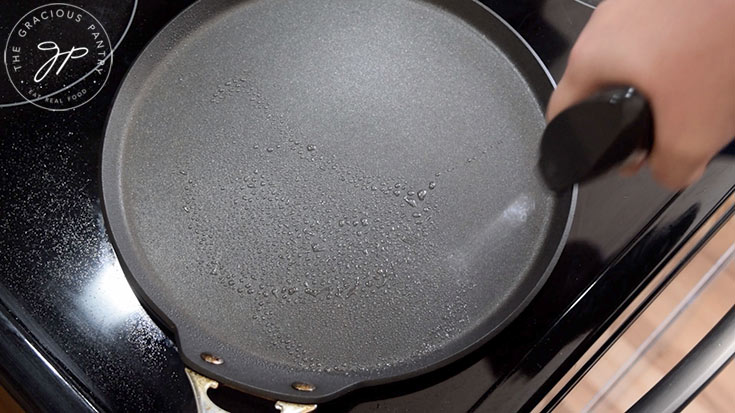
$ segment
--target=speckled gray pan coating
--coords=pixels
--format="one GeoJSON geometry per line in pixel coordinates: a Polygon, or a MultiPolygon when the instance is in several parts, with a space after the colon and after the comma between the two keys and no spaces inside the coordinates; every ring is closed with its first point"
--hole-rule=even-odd
{"type": "Polygon", "coordinates": [[[204,1],[188,9],[157,36],[134,65],[121,88],[110,116],[103,152],[102,177],[107,222],[129,279],[147,307],[174,330],[186,364],[206,375],[258,395],[296,401],[323,401],[356,387],[412,376],[441,366],[483,343],[518,312],[545,280],[567,232],[574,193],[558,197],[546,189],[535,170],[538,143],[544,124],[542,105],[552,89],[551,81],[522,41],[492,13],[473,1],[324,0],[204,1]],[[314,393],[300,393],[290,387],[295,380],[316,385],[314,393]],[[198,356],[204,351],[223,358],[223,365],[209,365],[198,356]]]}

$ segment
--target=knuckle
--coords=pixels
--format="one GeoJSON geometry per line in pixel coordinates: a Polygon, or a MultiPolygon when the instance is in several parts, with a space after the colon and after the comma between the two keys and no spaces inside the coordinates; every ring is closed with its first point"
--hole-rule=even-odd
{"type": "Polygon", "coordinates": [[[692,182],[697,174],[706,164],[709,158],[708,156],[691,145],[682,140],[669,141],[662,145],[659,140],[649,161],[650,168],[653,178],[663,186],[672,190],[678,190],[683,188],[692,182]]]}
{"type": "Polygon", "coordinates": [[[668,168],[651,164],[651,173],[655,181],[667,188],[673,190],[678,190],[685,186],[688,181],[687,174],[677,173],[668,168]]]}

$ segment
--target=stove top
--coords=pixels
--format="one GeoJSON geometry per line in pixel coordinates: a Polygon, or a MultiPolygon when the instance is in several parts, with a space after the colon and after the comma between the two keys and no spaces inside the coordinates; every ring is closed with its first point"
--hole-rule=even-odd
{"type": "MultiPolygon", "coordinates": [[[[151,37],[191,2],[145,1],[74,1],[69,8],[33,0],[20,3],[3,0],[0,33],[12,48],[5,51],[7,75],[0,76],[0,206],[0,380],[22,403],[48,410],[75,411],[194,411],[194,399],[171,335],[161,330],[141,307],[124,278],[105,229],[100,203],[99,158],[106,117],[124,74],[151,37]],[[44,74],[25,71],[44,62],[29,62],[25,46],[31,38],[52,38],[59,33],[73,34],[92,54],[82,56],[81,50],[59,55],[58,59],[89,59],[93,69],[100,62],[92,57],[97,50],[113,50],[113,58],[100,63],[100,70],[79,81],[80,74],[70,74],[64,92],[46,98],[46,90],[27,89],[26,79],[44,74]],[[34,18],[58,18],[58,32],[34,32],[34,18]]],[[[735,160],[724,154],[713,161],[702,181],[678,195],[658,188],[646,173],[629,180],[610,174],[580,188],[573,227],[563,253],[549,280],[524,312],[512,324],[483,347],[458,362],[427,375],[396,384],[360,390],[318,407],[320,412],[369,411],[517,411],[533,407],[700,224],[722,199],[735,189],[735,160]]],[[[484,1],[522,34],[557,78],[562,74],[569,48],[590,15],[592,2],[569,0],[484,1]]],[[[233,411],[273,411],[272,403],[223,388],[212,393],[213,400],[233,411]]],[[[47,85],[49,92],[60,85],[47,85]]]]}

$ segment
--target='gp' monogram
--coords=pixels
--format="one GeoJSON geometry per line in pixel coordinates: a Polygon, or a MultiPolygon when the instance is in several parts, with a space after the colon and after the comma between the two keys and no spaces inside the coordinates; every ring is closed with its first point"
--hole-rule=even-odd
{"type": "Polygon", "coordinates": [[[37,49],[44,51],[54,51],[54,55],[45,62],[38,70],[35,74],[33,80],[37,83],[41,82],[49,73],[53,68],[59,58],[63,56],[64,58],[55,73],[56,75],[60,74],[64,67],[70,59],[78,59],[87,55],[88,49],[84,47],[73,47],[68,51],[62,52],[56,43],[52,41],[44,41],[37,45],[37,49]]]}

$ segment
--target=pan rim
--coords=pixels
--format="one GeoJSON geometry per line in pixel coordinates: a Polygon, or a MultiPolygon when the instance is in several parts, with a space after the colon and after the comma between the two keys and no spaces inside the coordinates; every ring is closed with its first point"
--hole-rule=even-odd
{"type": "MultiPolygon", "coordinates": [[[[122,156],[122,152],[110,148],[108,137],[111,133],[111,122],[119,96],[131,78],[132,69],[145,58],[149,47],[182,16],[202,2],[198,1],[188,7],[168,23],[143,47],[119,85],[107,115],[100,167],[101,202],[105,226],[112,246],[127,280],[136,295],[151,316],[174,334],[176,341],[181,348],[179,354],[187,367],[229,386],[259,397],[274,398],[296,402],[321,403],[361,388],[400,381],[426,374],[451,364],[477,350],[500,332],[524,310],[542,288],[553,271],[566,244],[573,223],[579,190],[577,185],[555,200],[559,215],[568,208],[563,228],[559,234],[556,249],[546,263],[546,268],[538,278],[535,284],[515,308],[501,321],[474,340],[463,346],[451,356],[406,373],[355,381],[324,394],[286,393],[234,381],[210,369],[199,360],[191,358],[183,349],[181,332],[172,319],[146,293],[125,261],[124,256],[140,259],[142,255],[136,248],[122,205],[123,193],[120,187],[120,160],[111,155],[122,156]]],[[[468,0],[482,8],[520,42],[546,76],[553,90],[557,84],[545,64],[524,38],[498,14],[478,0],[468,0]]],[[[536,99],[544,110],[548,97],[535,95],[536,99]]],[[[421,0],[436,5],[436,0],[421,0]]],[[[538,88],[531,86],[531,91],[537,94],[538,88]]],[[[518,74],[528,81],[526,74],[518,74]]]]}

